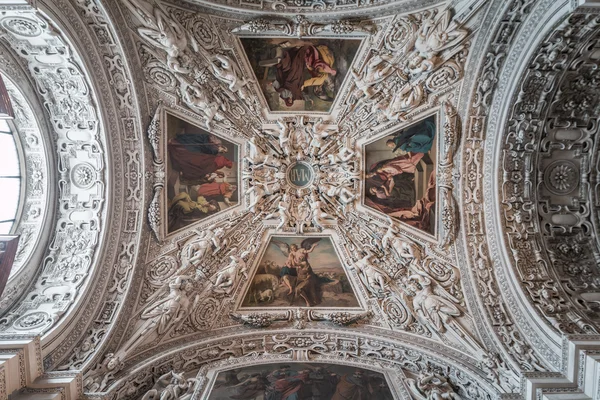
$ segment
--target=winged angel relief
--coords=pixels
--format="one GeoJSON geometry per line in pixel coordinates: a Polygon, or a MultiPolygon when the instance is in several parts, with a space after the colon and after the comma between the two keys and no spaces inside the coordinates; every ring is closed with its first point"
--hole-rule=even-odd
{"type": "MultiPolygon", "coordinates": [[[[161,78],[153,81],[163,84],[169,82],[164,88],[178,88],[181,100],[192,110],[203,116],[208,129],[214,119],[228,124],[228,117],[240,118],[245,112],[239,105],[231,104],[241,99],[248,109],[253,110],[255,102],[246,86],[252,81],[242,77],[238,65],[226,54],[208,53],[197,40],[195,35],[185,28],[180,18],[173,18],[160,2],[155,1],[151,3],[143,0],[124,0],[125,4],[141,25],[136,30],[145,43],[141,47],[143,52],[151,55],[161,64],[160,71],[161,78]],[[207,78],[211,73],[215,79],[211,81],[207,78]],[[215,85],[215,80],[224,84],[223,86],[215,85]]],[[[156,61],[150,61],[147,67],[156,67],[156,61]]]]}
{"type": "Polygon", "coordinates": [[[298,237],[278,236],[272,238],[255,274],[241,306],[248,307],[256,306],[285,307],[296,305],[310,307],[358,307],[358,303],[330,239],[325,237],[310,237],[302,239],[298,237]]]}
{"type": "Polygon", "coordinates": [[[383,48],[373,54],[359,71],[352,71],[356,88],[349,102],[351,111],[358,116],[368,114],[372,117],[357,122],[357,126],[371,122],[371,118],[381,114],[391,121],[405,121],[409,113],[426,101],[429,94],[439,92],[459,80],[463,74],[462,66],[466,54],[464,41],[468,34],[459,21],[452,19],[451,11],[429,10],[419,14],[397,19],[391,31],[385,36],[383,48]]]}

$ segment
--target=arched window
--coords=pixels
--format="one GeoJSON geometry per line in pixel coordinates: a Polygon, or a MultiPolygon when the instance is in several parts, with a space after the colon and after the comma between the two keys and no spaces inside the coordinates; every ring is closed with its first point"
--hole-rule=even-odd
{"type": "Polygon", "coordinates": [[[11,128],[6,120],[0,120],[0,234],[10,234],[16,219],[18,210],[21,188],[21,171],[16,142],[11,128]]]}

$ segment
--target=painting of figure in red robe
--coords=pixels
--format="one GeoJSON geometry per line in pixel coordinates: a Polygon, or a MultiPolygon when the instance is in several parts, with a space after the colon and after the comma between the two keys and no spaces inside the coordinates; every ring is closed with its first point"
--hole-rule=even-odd
{"type": "Polygon", "coordinates": [[[365,146],[366,172],[364,186],[364,201],[365,205],[433,235],[435,231],[436,182],[435,175],[437,163],[436,126],[436,120],[433,115],[420,121],[397,130],[365,146]]]}
{"type": "Polygon", "coordinates": [[[167,114],[167,186],[168,234],[232,206],[238,204],[238,149],[237,145],[173,115],[167,114]]]}
{"type": "Polygon", "coordinates": [[[271,111],[316,111],[325,112],[329,111],[333,102],[350,70],[352,63],[360,45],[361,40],[343,39],[304,39],[282,38],[241,38],[241,42],[269,106],[271,111]]]}
{"type": "Polygon", "coordinates": [[[395,400],[391,390],[384,375],[377,372],[353,366],[321,363],[278,363],[243,367],[219,373],[212,387],[208,400],[222,400],[239,399],[254,400],[258,399],[273,400],[395,400]]]}

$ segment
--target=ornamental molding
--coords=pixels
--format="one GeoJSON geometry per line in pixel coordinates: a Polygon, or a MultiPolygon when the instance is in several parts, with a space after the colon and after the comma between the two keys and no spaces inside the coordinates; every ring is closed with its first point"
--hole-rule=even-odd
{"type": "MultiPolygon", "coordinates": [[[[106,227],[103,251],[84,313],[71,338],[59,344],[53,336],[45,363],[61,370],[84,370],[88,396],[122,398],[163,393],[162,380],[182,374],[196,380],[193,389],[204,387],[210,369],[225,367],[232,351],[253,363],[278,360],[269,349],[253,352],[236,347],[233,351],[219,335],[225,331],[233,341],[244,335],[271,343],[281,333],[294,329],[303,342],[318,334],[350,335],[377,360],[331,345],[332,352],[305,351],[288,344],[282,358],[340,361],[339,355],[384,367],[404,363],[408,356],[420,357],[416,370],[404,364],[396,367],[407,397],[428,398],[425,382],[433,376],[463,398],[495,398],[498,392],[516,392],[519,370],[557,370],[565,363],[551,346],[539,342],[509,293],[503,271],[493,271],[495,233],[474,231],[478,222],[488,224],[493,207],[481,169],[490,150],[479,130],[491,109],[465,116],[461,113],[464,88],[474,79],[464,73],[469,57],[478,58],[485,35],[479,36],[475,26],[485,20],[479,2],[464,2],[458,10],[432,8],[407,15],[378,18],[377,27],[359,49],[349,74],[329,112],[281,113],[270,111],[235,34],[229,31],[241,23],[216,14],[195,13],[178,3],[132,1],[115,5],[108,15],[100,4],[72,4],[82,17],[70,15],[68,19],[87,33],[75,47],[93,58],[99,53],[106,62],[94,64],[93,81],[100,90],[98,102],[115,105],[113,116],[102,121],[113,135],[105,140],[115,157],[110,167],[82,159],[62,174],[75,190],[86,191],[114,172],[123,178],[114,182],[114,199],[126,199],[106,227]],[[428,234],[365,207],[361,178],[366,171],[363,147],[433,115],[436,119],[439,156],[435,205],[436,233],[428,234]],[[286,312],[273,309],[249,310],[239,306],[260,264],[259,256],[272,236],[334,237],[343,268],[361,305],[357,309],[292,307],[286,312]],[[239,201],[232,207],[170,233],[167,229],[168,154],[165,115],[172,115],[238,146],[239,201]],[[369,341],[391,341],[393,335],[407,342],[427,343],[440,357],[430,357],[431,350],[387,356],[369,341]],[[219,355],[202,355],[184,368],[180,348],[205,345],[210,340],[219,355]],[[427,22],[449,36],[443,44],[435,43],[423,27],[427,22]],[[142,99],[151,110],[140,129],[135,99],[142,99]],[[475,326],[484,311],[497,338],[475,326]],[[299,163],[312,177],[300,183],[291,174],[299,163]],[[453,371],[448,360],[462,360],[467,375],[453,371]],[[166,364],[155,369],[149,364],[154,350],[166,364]],[[177,310],[172,316],[163,315],[163,304],[177,310]],[[429,312],[432,302],[444,310],[435,315],[429,312]],[[435,372],[427,371],[428,359],[434,359],[435,372]],[[105,72],[114,84],[101,86],[105,72]],[[170,37],[165,41],[155,40],[162,33],[170,37]],[[464,262],[463,246],[471,260],[464,262]],[[125,376],[135,377],[127,385],[125,376]]],[[[536,5],[516,3],[508,8],[500,24],[511,28],[489,32],[498,65],[482,66],[481,75],[501,66],[513,36],[525,21],[541,20],[551,3],[543,1],[536,5]]],[[[562,161],[542,170],[553,197],[563,193],[586,175],[562,161]]],[[[35,306],[22,314],[6,314],[13,331],[44,328],[57,319],[53,311],[35,306]]],[[[502,82],[497,93],[481,80],[481,94],[499,96],[507,90],[502,82]]],[[[496,19],[497,4],[488,11],[486,23],[496,19]]],[[[325,37],[354,37],[349,30],[325,37]]],[[[310,17],[321,28],[332,21],[310,17]]],[[[504,68],[517,65],[512,52],[504,68]]],[[[524,26],[518,35],[531,36],[531,28],[524,26]]]]}
{"type": "Polygon", "coordinates": [[[385,370],[396,373],[401,373],[400,377],[407,378],[396,382],[398,393],[407,393],[412,383],[407,379],[419,379],[419,375],[435,372],[448,378],[459,395],[471,399],[485,399],[494,398],[497,392],[486,381],[474,365],[469,366],[465,361],[453,361],[441,359],[438,354],[426,352],[414,348],[415,343],[401,344],[392,340],[378,339],[367,339],[362,335],[349,332],[308,331],[298,332],[273,331],[273,333],[263,331],[238,335],[226,345],[221,341],[210,341],[187,346],[176,352],[170,352],[150,361],[130,372],[126,377],[121,374],[115,373],[117,379],[104,393],[98,394],[109,399],[124,399],[135,398],[153,388],[149,378],[153,375],[157,377],[172,371],[197,379],[194,395],[199,396],[215,373],[220,370],[233,368],[237,366],[279,362],[317,362],[349,364],[375,370],[385,370]]]}
{"type": "MultiPolygon", "coordinates": [[[[53,270],[44,270],[29,300],[19,304],[5,315],[5,332],[12,332],[11,324],[34,324],[39,332],[46,332],[43,343],[46,354],[45,365],[49,367],[70,352],[93,318],[93,313],[101,301],[106,301],[100,311],[95,323],[102,327],[98,339],[104,336],[125,293],[122,289],[131,277],[131,270],[136,254],[129,250],[139,235],[138,225],[142,222],[140,210],[142,190],[141,185],[140,131],[130,89],[126,65],[108,31],[108,26],[102,16],[102,8],[90,3],[78,5],[97,40],[92,42],[89,36],[83,35],[69,42],[54,24],[49,22],[41,13],[30,10],[8,11],[4,14],[6,22],[26,20],[31,28],[28,34],[5,33],[11,45],[34,58],[39,50],[56,58],[38,58],[32,72],[43,71],[45,80],[37,83],[45,106],[50,112],[53,129],[58,135],[60,189],[68,203],[62,209],[67,217],[59,220],[60,235],[53,240],[54,257],[49,265],[53,270]],[[110,190],[114,198],[120,198],[123,191],[123,185],[127,186],[127,200],[111,213],[111,221],[105,225],[104,212],[106,190],[110,190]],[[103,105],[116,106],[118,110],[100,122],[96,109],[98,102],[103,105]],[[89,83],[103,82],[105,76],[109,76],[112,82],[99,85],[112,91],[100,90],[94,100],[89,83]],[[112,154],[110,172],[105,169],[105,139],[109,141],[112,154]],[[124,180],[113,180],[110,188],[104,187],[104,180],[109,172],[121,176],[124,180]],[[87,311],[76,316],[77,323],[70,323],[74,304],[87,311]],[[99,64],[91,60],[99,49],[104,50],[105,61],[99,64]],[[100,252],[101,231],[111,232],[100,252]],[[67,276],[60,279],[60,262],[64,258],[67,276]],[[109,299],[102,299],[107,282],[115,283],[108,291],[109,299]],[[100,257],[113,258],[118,263],[98,261],[100,257]],[[74,48],[83,49],[84,62],[78,56],[74,48]],[[68,268],[78,266],[78,260],[82,261],[80,273],[68,268]],[[103,272],[90,267],[94,262],[98,262],[103,272]],[[103,135],[104,129],[115,137],[109,139],[103,135]],[[71,244],[69,257],[61,255],[60,251],[67,251],[71,244]],[[58,88],[42,89],[56,83],[58,88]],[[122,162],[127,164],[126,172],[122,172],[122,162]],[[92,223],[79,224],[78,218],[92,223]],[[66,91],[60,100],[60,90],[66,91]],[[66,64],[59,64],[57,60],[64,60],[66,64]],[[52,68],[56,68],[56,74],[52,75],[52,68]],[[65,107],[72,102],[74,108],[65,107]],[[59,110],[65,114],[55,115],[59,110]]],[[[67,25],[88,31],[77,12],[65,3],[52,3],[49,8],[58,7],[60,12],[52,12],[61,21],[68,20],[67,25]]],[[[13,31],[20,25],[16,23],[10,25],[13,31]]]]}
{"type": "Polygon", "coordinates": [[[524,316],[506,285],[506,279],[501,268],[493,268],[493,260],[499,259],[498,249],[494,246],[488,247],[494,240],[494,230],[488,227],[488,215],[494,215],[493,199],[485,195],[490,194],[483,170],[486,164],[484,160],[489,154],[486,140],[492,140],[494,131],[490,124],[496,121],[497,109],[492,107],[491,101],[507,90],[505,81],[499,78],[520,61],[517,49],[523,49],[524,42],[534,37],[532,31],[536,25],[535,20],[543,19],[552,2],[542,2],[536,5],[513,2],[505,9],[496,28],[489,36],[490,41],[485,50],[480,50],[483,58],[497,61],[482,64],[479,71],[471,80],[473,89],[471,100],[467,107],[464,141],[461,158],[464,164],[461,185],[463,190],[462,205],[464,219],[463,230],[467,258],[470,264],[479,297],[479,307],[483,306],[489,322],[497,336],[501,339],[503,349],[522,370],[544,370],[548,368],[535,352],[540,352],[555,368],[559,368],[560,360],[555,351],[542,341],[532,328],[532,320],[524,316]],[[504,57],[510,49],[510,58],[504,57]]]}
{"type": "Polygon", "coordinates": [[[27,82],[26,73],[6,48],[2,55],[3,76],[16,116],[13,121],[14,133],[18,141],[24,163],[22,174],[24,181],[21,193],[23,206],[17,216],[16,231],[21,237],[14,265],[5,291],[0,300],[0,309],[6,310],[16,301],[31,280],[42,260],[44,248],[49,238],[49,233],[52,228],[47,226],[53,219],[53,210],[49,205],[54,203],[55,191],[47,184],[55,179],[49,165],[54,164],[48,130],[44,120],[37,119],[35,115],[41,115],[42,111],[35,97],[35,88],[27,85],[17,88],[13,82],[27,82]]]}
{"type": "MultiPolygon", "coordinates": [[[[503,25],[492,33],[492,41],[485,59],[497,60],[483,65],[480,73],[474,77],[480,82],[473,91],[469,113],[466,118],[466,141],[462,156],[465,161],[463,180],[464,195],[462,207],[465,211],[464,231],[466,244],[472,248],[467,253],[479,285],[479,292],[493,322],[494,329],[501,338],[506,351],[511,352],[518,349],[513,358],[524,369],[545,369],[544,362],[554,370],[561,369],[564,364],[559,356],[556,337],[553,332],[541,326],[542,322],[529,307],[520,305],[512,284],[512,273],[502,268],[491,268],[490,260],[498,260],[505,256],[498,245],[496,226],[502,226],[498,221],[493,189],[497,184],[489,175],[483,174],[483,166],[492,164],[495,157],[493,142],[497,139],[494,135],[497,129],[499,116],[503,115],[502,110],[509,102],[502,100],[510,89],[508,76],[513,74],[523,62],[523,53],[517,49],[530,48],[525,43],[536,36],[534,32],[539,25],[524,17],[547,20],[546,26],[551,26],[569,11],[567,3],[562,5],[549,2],[542,2],[535,5],[514,3],[508,6],[503,25]],[[502,293],[506,302],[498,303],[495,293],[502,293]],[[522,29],[519,21],[529,21],[522,29]],[[548,11],[550,6],[558,7],[552,11],[548,11]],[[545,361],[536,356],[537,351],[545,361]],[[514,330],[517,324],[521,332],[514,330]],[[495,275],[498,280],[489,280],[495,275]],[[483,247],[479,244],[488,242],[483,247]]],[[[499,263],[508,267],[511,263],[499,263]]]]}
{"type": "Polygon", "coordinates": [[[55,182],[59,205],[55,231],[43,261],[39,279],[19,305],[5,304],[12,307],[1,321],[0,329],[4,332],[13,332],[24,329],[30,332],[47,332],[78,298],[79,290],[85,282],[94,257],[95,248],[100,238],[99,229],[103,217],[104,179],[103,171],[105,166],[101,130],[87,81],[80,68],[79,61],[65,41],[43,16],[31,11],[7,11],[0,22],[4,39],[13,50],[15,55],[23,60],[37,86],[37,90],[50,117],[52,133],[58,138],[55,150],[58,167],[56,172],[45,172],[27,171],[27,185],[34,190],[46,181],[48,187],[52,177],[55,182]],[[97,174],[85,188],[77,185],[70,172],[80,163],[87,163],[97,174]],[[55,55],[47,55],[50,48],[55,55]]]}
{"type": "MultiPolygon", "coordinates": [[[[343,100],[353,92],[363,97],[366,91],[347,84],[339,100],[345,114],[335,111],[333,118],[309,113],[298,118],[280,114],[269,120],[251,110],[265,107],[253,99],[262,99],[245,65],[236,65],[234,35],[206,36],[200,28],[217,26],[223,30],[230,26],[226,22],[159,3],[152,7],[141,1],[129,1],[124,8],[140,56],[151,102],[158,107],[147,131],[153,168],[145,174],[147,185],[152,185],[148,221],[157,238],[147,241],[145,277],[137,278],[142,291],[130,303],[129,326],[120,325],[120,337],[109,338],[102,352],[92,352],[103,339],[103,329],[92,329],[60,368],[69,369],[97,360],[86,373],[86,391],[102,391],[111,385],[117,375],[136,366],[134,360],[155,346],[176,346],[215,330],[237,325],[228,315],[248,320],[252,314],[235,309],[256,265],[253,256],[270,235],[335,235],[341,243],[343,264],[365,307],[346,316],[343,310],[301,312],[290,321],[278,321],[277,311],[264,318],[274,326],[325,326],[345,319],[378,332],[392,330],[430,337],[447,347],[454,346],[483,360],[487,352],[472,333],[474,324],[466,308],[458,271],[451,252],[458,220],[448,219],[435,237],[413,233],[403,223],[391,222],[381,215],[357,214],[359,186],[357,180],[363,170],[356,141],[363,138],[373,138],[395,127],[403,127],[437,111],[441,153],[444,157],[444,209],[450,210],[454,176],[445,173],[452,170],[459,122],[451,102],[462,73],[427,89],[428,97],[412,104],[405,103],[401,122],[381,111],[381,121],[372,118],[363,133],[339,116],[348,114],[350,105],[343,100]],[[241,144],[239,155],[243,195],[239,208],[213,215],[180,231],[165,235],[165,178],[168,174],[165,123],[165,114],[174,115],[225,140],[241,144]],[[313,168],[313,177],[305,187],[293,187],[289,177],[277,175],[277,168],[286,165],[288,170],[295,163],[304,163],[313,168]],[[440,322],[436,316],[426,316],[425,298],[450,307],[440,322]],[[168,304],[178,310],[174,318],[160,318],[160,304],[168,304]],[[363,258],[362,251],[394,260],[390,265],[363,258]],[[154,39],[161,31],[171,38],[160,43],[154,39]],[[291,204],[305,206],[306,214],[299,213],[291,204]],[[314,163],[317,155],[323,161],[314,163]],[[220,315],[211,320],[207,315],[220,315]]],[[[462,14],[463,20],[454,22],[451,10],[432,10],[408,19],[414,23],[427,20],[453,38],[435,46],[424,31],[420,44],[400,43],[392,25],[381,31],[378,46],[384,46],[383,38],[388,34],[388,45],[400,46],[403,55],[413,60],[409,66],[405,57],[388,68],[401,73],[408,67],[409,82],[432,79],[448,63],[461,70],[466,55],[469,14],[462,14]]],[[[392,94],[379,93],[377,102],[365,97],[360,107],[380,104],[384,112],[392,94]]],[[[514,378],[508,373],[503,380],[514,386],[514,378]]],[[[377,74],[377,64],[372,69],[359,74],[377,74]]],[[[451,210],[441,213],[451,217],[451,210]]]]}
{"type": "Polygon", "coordinates": [[[505,207],[503,228],[513,265],[517,272],[526,295],[553,328],[563,334],[596,334],[599,328],[597,298],[599,273],[596,263],[600,255],[597,225],[598,196],[593,187],[598,170],[595,160],[597,123],[594,116],[600,100],[592,89],[596,79],[594,54],[600,33],[597,14],[585,14],[575,13],[548,35],[538,47],[519,83],[518,90],[513,97],[515,106],[505,125],[505,140],[502,146],[501,161],[507,178],[501,187],[501,199],[505,207]]]}

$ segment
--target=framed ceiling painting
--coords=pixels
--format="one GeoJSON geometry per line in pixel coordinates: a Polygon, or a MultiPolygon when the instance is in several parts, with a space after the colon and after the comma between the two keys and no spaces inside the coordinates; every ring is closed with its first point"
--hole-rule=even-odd
{"type": "Polygon", "coordinates": [[[241,304],[241,308],[278,309],[288,309],[292,307],[325,308],[348,308],[359,309],[360,305],[353,287],[330,237],[326,236],[303,236],[275,235],[269,237],[266,247],[259,258],[241,304]]]}
{"type": "Polygon", "coordinates": [[[409,225],[429,235],[436,236],[437,187],[436,174],[438,166],[438,117],[434,114],[408,125],[394,129],[364,145],[365,174],[363,184],[363,200],[366,207],[409,225]]]}
{"type": "Polygon", "coordinates": [[[249,399],[306,400],[344,400],[348,399],[359,400],[394,400],[393,391],[383,373],[370,370],[359,366],[310,362],[311,363],[283,362],[246,366],[219,372],[205,398],[211,400],[249,399]]]}
{"type": "Polygon", "coordinates": [[[150,223],[159,240],[186,227],[232,209],[239,204],[240,172],[239,173],[240,144],[220,133],[200,127],[201,123],[175,111],[159,108],[148,132],[150,141],[153,146],[155,163],[164,164],[164,176],[155,177],[155,197],[149,211],[150,223]]]}
{"type": "Polygon", "coordinates": [[[320,38],[308,38],[298,39],[290,37],[276,38],[240,37],[241,44],[271,112],[329,112],[337,96],[340,92],[346,77],[351,73],[351,66],[361,44],[362,39],[320,38]]]}

